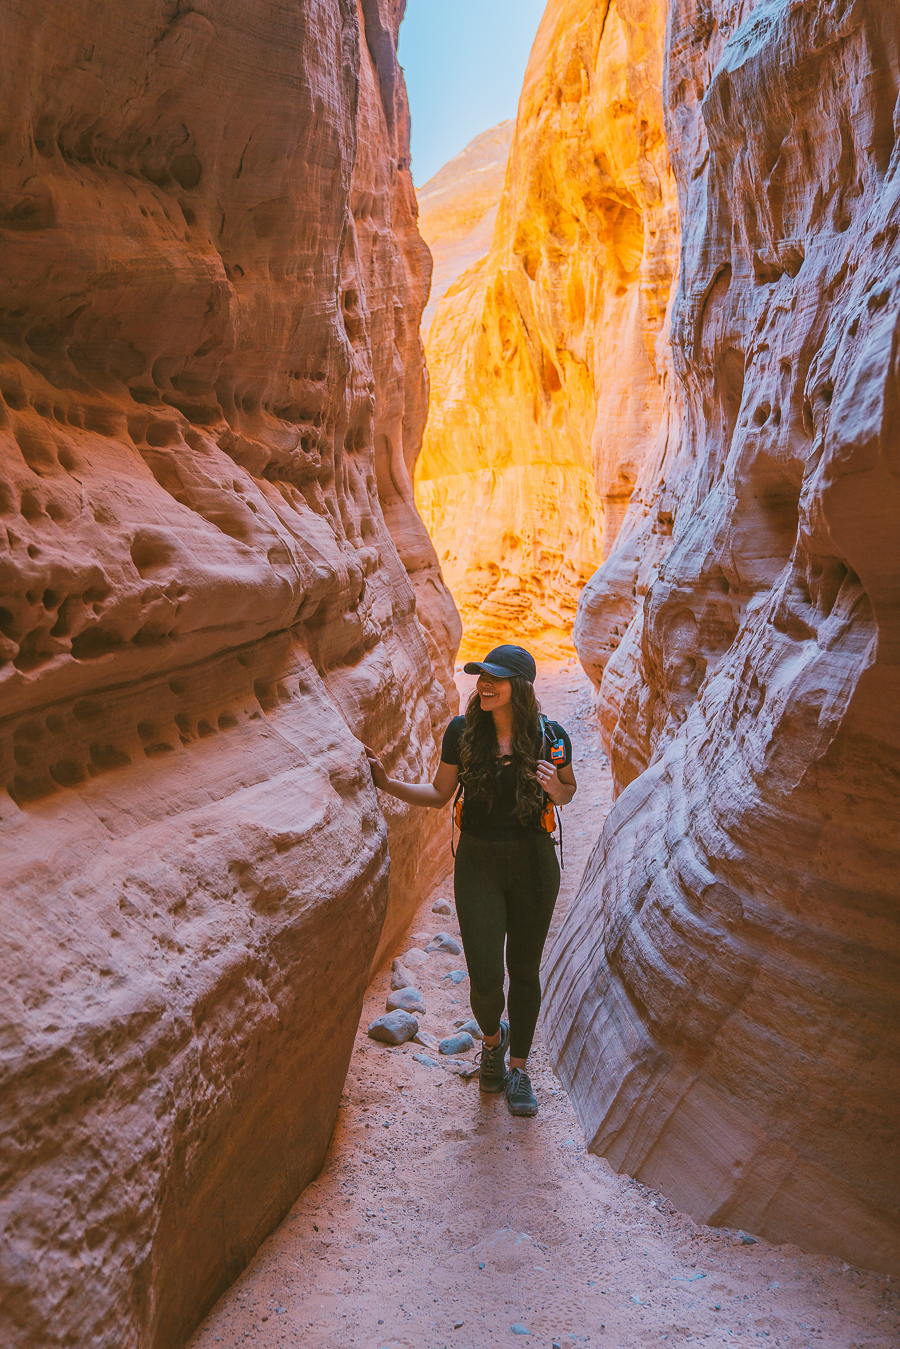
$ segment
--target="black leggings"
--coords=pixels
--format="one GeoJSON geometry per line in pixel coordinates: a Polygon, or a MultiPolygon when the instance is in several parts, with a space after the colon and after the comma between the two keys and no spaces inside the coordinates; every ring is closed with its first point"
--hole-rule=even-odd
{"type": "Polygon", "coordinates": [[[485,1036],[496,1034],[504,1007],[504,941],[509,977],[510,1057],[526,1059],[531,1047],[541,1003],[540,963],[560,885],[560,871],[553,843],[548,835],[533,835],[516,842],[483,841],[463,832],[457,849],[454,879],[456,907],[470,980],[471,1008],[485,1036]]]}

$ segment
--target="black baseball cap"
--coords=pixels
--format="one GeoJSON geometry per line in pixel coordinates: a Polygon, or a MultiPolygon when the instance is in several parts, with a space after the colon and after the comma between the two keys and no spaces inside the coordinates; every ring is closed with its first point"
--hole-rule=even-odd
{"type": "Polygon", "coordinates": [[[534,659],[525,649],[514,645],[502,645],[490,651],[483,661],[466,663],[463,668],[465,673],[475,675],[483,673],[498,679],[508,679],[514,677],[521,677],[533,683],[536,676],[536,665],[534,659]]]}

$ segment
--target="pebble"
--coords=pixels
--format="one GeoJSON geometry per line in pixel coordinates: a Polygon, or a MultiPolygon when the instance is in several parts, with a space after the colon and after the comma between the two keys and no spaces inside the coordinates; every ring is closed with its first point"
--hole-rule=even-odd
{"type": "Polygon", "coordinates": [[[461,970],[455,970],[441,977],[444,979],[450,979],[455,984],[461,984],[467,977],[466,971],[461,970]]]}
{"type": "Polygon", "coordinates": [[[402,959],[405,966],[409,968],[418,968],[427,962],[428,957],[425,951],[415,947],[413,947],[406,952],[402,959]]]}
{"type": "Polygon", "coordinates": [[[464,1053],[474,1048],[474,1038],[467,1032],[461,1032],[455,1035],[446,1037],[440,1041],[439,1048],[440,1053],[444,1055],[454,1055],[464,1053]]]}
{"type": "Polygon", "coordinates": [[[426,1008],[423,996],[419,990],[411,985],[389,993],[386,1004],[388,1012],[399,1009],[404,1011],[426,1013],[426,1008]]]}
{"type": "Polygon", "coordinates": [[[530,1335],[530,1331],[523,1325],[519,1323],[515,1323],[510,1327],[511,1333],[518,1335],[530,1335]]]}
{"type": "Polygon", "coordinates": [[[474,1018],[466,1019],[462,1018],[454,1021],[454,1027],[461,1031],[467,1032],[476,1039],[483,1040],[483,1033],[478,1023],[474,1018]]]}
{"type": "Polygon", "coordinates": [[[444,1066],[451,1072],[463,1078],[467,1079],[472,1077],[479,1072],[479,1065],[471,1061],[460,1059],[450,1059],[445,1061],[444,1066]]]}
{"type": "Polygon", "coordinates": [[[433,937],[426,947],[426,951],[431,952],[433,951],[453,955],[459,955],[463,952],[460,944],[449,934],[445,932],[440,932],[433,937]]]}
{"type": "Polygon", "coordinates": [[[391,990],[395,991],[401,989],[408,987],[414,984],[414,977],[408,969],[402,965],[399,961],[395,960],[392,967],[393,971],[391,979],[391,990]]]}
{"type": "Polygon", "coordinates": [[[436,1036],[427,1031],[420,1028],[420,1029],[414,1037],[414,1042],[434,1051],[438,1050],[439,1041],[436,1036]]]}
{"type": "Polygon", "coordinates": [[[432,912],[439,915],[448,915],[452,913],[452,907],[449,901],[445,899],[438,899],[432,907],[432,912]]]}
{"type": "Polygon", "coordinates": [[[443,1067],[439,1061],[438,1061],[425,1054],[413,1054],[413,1059],[418,1062],[426,1066],[437,1068],[443,1067]]]}
{"type": "Polygon", "coordinates": [[[415,1017],[403,1010],[395,1010],[387,1013],[373,1021],[368,1029],[368,1036],[376,1041],[393,1045],[400,1045],[410,1040],[418,1033],[419,1025],[415,1017]]]}

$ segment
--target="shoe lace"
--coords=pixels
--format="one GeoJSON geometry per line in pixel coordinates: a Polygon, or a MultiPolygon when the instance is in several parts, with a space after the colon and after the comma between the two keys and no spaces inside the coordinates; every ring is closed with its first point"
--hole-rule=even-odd
{"type": "Polygon", "coordinates": [[[525,1070],[520,1068],[511,1068],[507,1080],[507,1091],[510,1096],[529,1095],[533,1094],[529,1076],[525,1070]]]}
{"type": "Polygon", "coordinates": [[[497,1045],[489,1046],[482,1044],[482,1048],[476,1056],[476,1064],[490,1070],[497,1068],[505,1048],[501,1040],[497,1045]]]}

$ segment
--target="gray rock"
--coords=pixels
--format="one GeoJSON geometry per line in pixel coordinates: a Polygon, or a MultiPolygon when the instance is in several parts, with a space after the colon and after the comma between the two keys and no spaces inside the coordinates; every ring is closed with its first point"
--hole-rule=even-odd
{"type": "Polygon", "coordinates": [[[397,1010],[388,1012],[371,1023],[368,1029],[368,1036],[377,1041],[392,1045],[400,1045],[412,1039],[419,1030],[418,1022],[414,1016],[404,1010],[397,1010]]]}
{"type": "Polygon", "coordinates": [[[407,968],[414,969],[419,967],[426,963],[428,959],[426,952],[414,946],[408,950],[402,958],[402,962],[407,968]]]}
{"type": "Polygon", "coordinates": [[[479,1071],[479,1065],[475,1062],[459,1059],[448,1059],[444,1066],[451,1072],[463,1078],[467,1079],[476,1075],[479,1071]]]}
{"type": "Polygon", "coordinates": [[[455,984],[461,984],[467,977],[466,971],[460,970],[455,970],[441,977],[444,979],[450,979],[455,984]]]}
{"type": "Polygon", "coordinates": [[[439,1046],[440,1053],[446,1055],[454,1055],[464,1053],[474,1048],[474,1040],[471,1034],[463,1031],[455,1035],[447,1037],[441,1040],[439,1046]]]}
{"type": "Polygon", "coordinates": [[[414,1039],[415,1043],[437,1052],[439,1043],[437,1037],[427,1031],[420,1028],[414,1039]]]}
{"type": "Polygon", "coordinates": [[[459,943],[446,932],[440,932],[433,937],[426,947],[426,951],[431,952],[438,952],[453,955],[458,955],[462,953],[462,949],[459,943]]]}
{"type": "Polygon", "coordinates": [[[461,1018],[454,1021],[454,1027],[461,1031],[467,1032],[476,1039],[483,1040],[483,1033],[477,1021],[473,1018],[467,1019],[461,1018]]]}
{"type": "Polygon", "coordinates": [[[397,960],[395,960],[392,967],[391,990],[394,991],[412,986],[414,983],[414,978],[410,971],[397,960]]]}
{"type": "Polygon", "coordinates": [[[516,1335],[530,1335],[530,1331],[523,1325],[515,1322],[510,1328],[511,1332],[516,1335]]]}
{"type": "Polygon", "coordinates": [[[415,1061],[426,1066],[436,1068],[442,1067],[441,1063],[425,1054],[414,1054],[413,1057],[415,1061]]]}
{"type": "Polygon", "coordinates": [[[444,899],[439,899],[432,905],[432,913],[440,915],[450,915],[452,912],[452,906],[448,900],[444,899]]]}
{"type": "Polygon", "coordinates": [[[425,1013],[426,1009],[422,993],[414,987],[408,986],[389,994],[386,1005],[388,1012],[399,1009],[404,1011],[425,1013]]]}

